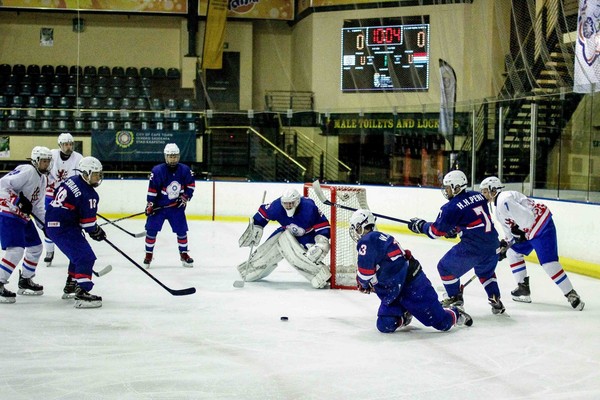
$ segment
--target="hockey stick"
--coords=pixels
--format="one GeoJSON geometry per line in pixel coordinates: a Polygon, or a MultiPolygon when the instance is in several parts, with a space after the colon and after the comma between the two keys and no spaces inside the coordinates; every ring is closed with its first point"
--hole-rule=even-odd
{"type": "Polygon", "coordinates": [[[112,271],[112,265],[107,265],[107,266],[98,271],[92,271],[95,276],[99,277],[103,276],[112,271]]]}
{"type": "MultiPolygon", "coordinates": [[[[118,222],[123,220],[133,218],[137,216],[144,215],[145,215],[145,211],[137,213],[136,213],[110,221],[99,224],[99,226],[108,225],[106,224],[118,222]]],[[[165,208],[169,208],[173,207],[177,205],[177,203],[171,203],[171,204],[164,206],[155,208],[154,211],[158,211],[165,208]]]]}
{"type": "MultiPolygon", "coordinates": [[[[465,287],[469,285],[471,282],[477,278],[477,276],[475,273],[468,281],[463,284],[460,285],[460,289],[459,290],[461,294],[463,292],[465,287]]],[[[445,296],[447,296],[445,287],[442,285],[441,287],[437,287],[438,292],[439,291],[443,291],[445,296]]]]}
{"type": "MultiPolygon", "coordinates": [[[[339,204],[338,203],[334,203],[328,200],[322,190],[318,179],[311,184],[315,193],[319,200],[325,204],[350,211],[357,211],[357,209],[339,204]]],[[[376,213],[372,212],[373,215],[380,218],[398,222],[406,224],[410,224],[410,221],[405,220],[376,213]]]]}
{"type": "Polygon", "coordinates": [[[196,292],[195,287],[192,287],[184,289],[172,289],[168,287],[161,282],[129,256],[110,241],[106,238],[103,240],[112,247],[138,268],[171,294],[175,296],[191,295],[196,292]]]}
{"type": "MultiPolygon", "coordinates": [[[[242,288],[245,286],[246,278],[247,271],[246,271],[249,265],[250,260],[252,256],[254,247],[253,243],[250,248],[250,250],[245,266],[244,272],[246,272],[243,276],[242,275],[243,280],[238,280],[234,281],[233,286],[237,288],[242,288]]],[[[264,204],[266,197],[266,189],[263,194],[261,205],[264,204]]]]}
{"type": "Polygon", "coordinates": [[[98,213],[96,215],[107,222],[108,223],[114,226],[129,235],[135,238],[145,237],[146,233],[145,231],[138,233],[133,233],[125,229],[118,225],[113,221],[110,220],[103,216],[98,213]]]}

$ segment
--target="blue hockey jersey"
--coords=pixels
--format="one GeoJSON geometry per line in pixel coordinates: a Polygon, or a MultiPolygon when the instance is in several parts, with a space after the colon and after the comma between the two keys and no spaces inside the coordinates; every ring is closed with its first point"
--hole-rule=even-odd
{"type": "Polygon", "coordinates": [[[147,202],[153,202],[156,207],[163,207],[175,202],[180,195],[185,195],[189,200],[193,196],[195,188],[195,180],[192,170],[186,165],[179,162],[175,168],[169,168],[165,162],[154,167],[151,172],[147,195],[147,202]]]}
{"type": "Polygon", "coordinates": [[[81,176],[77,175],[67,179],[56,189],[54,198],[46,207],[46,228],[59,231],[71,229],[75,227],[91,232],[96,229],[96,217],[99,198],[98,194],[93,187],[86,183],[81,176]]]}
{"type": "Polygon", "coordinates": [[[261,205],[257,213],[253,216],[254,224],[260,226],[264,227],[272,220],[276,221],[282,225],[274,234],[283,230],[289,230],[302,245],[313,244],[315,235],[322,235],[329,239],[330,237],[330,225],[325,215],[321,212],[312,199],[301,197],[300,202],[292,217],[288,217],[286,211],[281,202],[281,197],[270,203],[261,205]]]}
{"type": "Polygon", "coordinates": [[[473,250],[479,249],[485,252],[493,250],[495,252],[499,245],[498,235],[490,215],[487,201],[481,193],[474,191],[464,191],[452,198],[445,204],[441,208],[437,218],[433,223],[426,222],[422,230],[431,238],[434,239],[445,236],[447,233],[455,231],[459,236],[462,244],[473,250]]]}

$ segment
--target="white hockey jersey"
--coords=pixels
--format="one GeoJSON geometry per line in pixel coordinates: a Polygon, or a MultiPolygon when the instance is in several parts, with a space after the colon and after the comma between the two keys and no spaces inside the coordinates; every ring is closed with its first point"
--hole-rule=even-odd
{"type": "Polygon", "coordinates": [[[40,174],[34,166],[30,164],[23,164],[18,166],[12,171],[0,179],[0,213],[8,214],[22,219],[29,222],[30,217],[22,213],[15,204],[20,192],[32,203],[34,215],[42,222],[45,220],[45,207],[44,194],[47,184],[47,176],[44,174],[40,174]]]}
{"type": "Polygon", "coordinates": [[[83,156],[79,153],[74,151],[67,160],[62,160],[60,153],[60,149],[51,149],[52,157],[52,165],[48,177],[48,185],[46,189],[46,196],[52,198],[54,195],[54,190],[64,181],[68,178],[76,174],[75,170],[83,156]]]}
{"type": "Polygon", "coordinates": [[[497,196],[495,204],[496,206],[496,218],[502,227],[506,238],[512,238],[511,227],[517,225],[525,234],[525,236],[528,240],[534,238],[547,220],[551,217],[551,213],[548,207],[544,204],[538,203],[519,192],[515,191],[501,191],[497,196]]]}

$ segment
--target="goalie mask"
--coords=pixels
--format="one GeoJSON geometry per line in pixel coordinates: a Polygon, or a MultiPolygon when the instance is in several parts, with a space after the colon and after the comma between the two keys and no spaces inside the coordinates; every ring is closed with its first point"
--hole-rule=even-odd
{"type": "Polygon", "coordinates": [[[52,154],[50,150],[46,147],[42,146],[35,146],[32,150],[30,159],[33,166],[37,169],[39,173],[44,174],[48,173],[50,171],[52,163],[52,154]]]}
{"type": "Polygon", "coordinates": [[[168,166],[172,168],[176,167],[179,162],[180,158],[180,151],[178,147],[175,143],[169,143],[165,145],[164,151],[165,161],[168,166]]]}
{"type": "Polygon", "coordinates": [[[501,190],[505,187],[497,177],[493,176],[486,178],[480,183],[479,188],[480,191],[489,202],[493,201],[501,190]]]}
{"type": "Polygon", "coordinates": [[[285,191],[281,198],[281,203],[283,207],[286,211],[288,217],[292,217],[294,214],[300,202],[300,196],[299,192],[295,189],[292,189],[285,191]]]}
{"type": "Polygon", "coordinates": [[[68,156],[73,153],[74,140],[73,136],[69,133],[61,133],[58,137],[58,144],[62,153],[66,154],[68,156]]]}
{"type": "Polygon", "coordinates": [[[453,170],[448,173],[444,176],[443,181],[442,191],[445,198],[449,200],[459,194],[467,188],[468,182],[466,176],[462,171],[458,170],[453,170]]]}
{"type": "Polygon", "coordinates": [[[93,187],[98,187],[101,183],[103,179],[103,169],[102,165],[99,160],[94,157],[88,156],[90,157],[85,157],[79,162],[77,170],[79,171],[82,178],[86,182],[93,187]]]}
{"type": "Polygon", "coordinates": [[[372,212],[366,209],[357,209],[352,215],[349,222],[350,222],[349,233],[352,239],[356,242],[363,236],[366,234],[365,229],[369,229],[369,231],[375,230],[375,223],[376,219],[372,212]]]}

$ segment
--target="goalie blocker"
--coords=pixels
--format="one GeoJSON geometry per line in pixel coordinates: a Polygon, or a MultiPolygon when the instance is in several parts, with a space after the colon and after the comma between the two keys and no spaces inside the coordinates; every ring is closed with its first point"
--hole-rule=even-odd
{"type": "Polygon", "coordinates": [[[326,287],[331,276],[330,268],[321,261],[325,256],[329,250],[329,242],[325,237],[318,235],[315,238],[315,244],[307,249],[297,241],[290,231],[284,230],[273,235],[254,252],[248,262],[244,261],[237,268],[241,276],[248,282],[256,281],[264,278],[273,272],[279,262],[284,258],[309,281],[314,288],[322,288],[326,287]]]}

